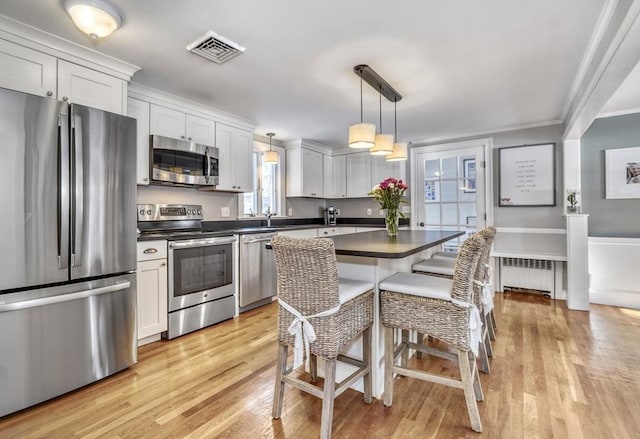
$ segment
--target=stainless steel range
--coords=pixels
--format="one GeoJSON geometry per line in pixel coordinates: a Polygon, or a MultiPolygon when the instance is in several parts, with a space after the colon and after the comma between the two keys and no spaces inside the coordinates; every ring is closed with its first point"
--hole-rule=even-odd
{"type": "Polygon", "coordinates": [[[163,334],[163,338],[171,339],[233,317],[235,313],[235,298],[236,286],[234,278],[234,262],[237,249],[237,238],[228,232],[208,232],[202,230],[202,206],[194,205],[145,204],[138,206],[138,227],[142,237],[153,239],[168,239],[168,331],[163,334]]]}

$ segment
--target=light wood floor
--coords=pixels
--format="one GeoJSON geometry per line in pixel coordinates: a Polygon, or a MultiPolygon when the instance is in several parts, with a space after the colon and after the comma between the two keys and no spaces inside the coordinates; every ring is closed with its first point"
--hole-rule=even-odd
{"type": "MultiPolygon", "coordinates": [[[[556,302],[529,295],[506,293],[496,295],[499,332],[495,343],[491,374],[481,376],[486,400],[479,404],[484,432],[478,435],[470,429],[462,391],[406,378],[396,379],[394,406],[386,409],[378,399],[371,405],[364,405],[360,394],[350,390],[336,400],[333,427],[334,438],[572,438],[640,438],[640,311],[593,305],[590,313],[568,311],[564,302],[556,302]]],[[[70,438],[74,437],[147,438],[312,438],[318,436],[321,410],[320,401],[294,389],[286,389],[282,420],[274,421],[270,416],[276,353],[276,305],[271,305],[243,314],[240,318],[167,342],[159,342],[140,348],[139,364],[119,374],[52,401],[0,419],[0,438],[70,438]]],[[[454,375],[456,368],[444,360],[429,358],[417,363],[424,368],[454,375]]]]}

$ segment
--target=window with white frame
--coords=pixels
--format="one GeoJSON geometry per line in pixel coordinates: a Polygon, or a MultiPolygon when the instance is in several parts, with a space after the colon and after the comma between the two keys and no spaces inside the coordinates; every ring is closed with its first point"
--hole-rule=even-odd
{"type": "Polygon", "coordinates": [[[268,209],[280,216],[282,215],[282,209],[284,205],[282,201],[282,183],[283,159],[284,155],[280,148],[272,148],[279,153],[280,161],[278,164],[269,164],[263,163],[263,147],[260,146],[260,142],[254,142],[257,144],[252,156],[254,169],[253,192],[248,193],[244,193],[242,197],[243,211],[244,216],[259,216],[265,213],[268,209]]]}

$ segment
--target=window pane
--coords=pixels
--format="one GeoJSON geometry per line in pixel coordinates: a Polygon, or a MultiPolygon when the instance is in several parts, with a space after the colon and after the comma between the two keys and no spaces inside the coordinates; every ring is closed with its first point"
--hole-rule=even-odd
{"type": "Polygon", "coordinates": [[[432,204],[425,206],[426,212],[426,225],[440,225],[440,204],[432,204]]]}
{"type": "Polygon", "coordinates": [[[442,204],[442,224],[447,225],[458,225],[458,213],[457,204],[454,203],[448,204],[442,204]]]}
{"type": "Polygon", "coordinates": [[[456,173],[457,165],[457,157],[451,157],[453,158],[442,159],[442,179],[454,179],[458,177],[456,173]]]}
{"type": "Polygon", "coordinates": [[[262,212],[266,212],[268,208],[272,212],[277,212],[278,208],[277,202],[278,198],[276,192],[276,178],[279,166],[275,164],[262,164],[262,212]]]}
{"type": "Polygon", "coordinates": [[[442,181],[442,191],[441,193],[443,202],[456,202],[457,198],[458,188],[456,180],[450,180],[448,181],[442,181]]]}
{"type": "Polygon", "coordinates": [[[440,161],[441,160],[438,159],[434,160],[429,160],[425,161],[425,178],[428,178],[439,177],[440,173],[440,161]]]}

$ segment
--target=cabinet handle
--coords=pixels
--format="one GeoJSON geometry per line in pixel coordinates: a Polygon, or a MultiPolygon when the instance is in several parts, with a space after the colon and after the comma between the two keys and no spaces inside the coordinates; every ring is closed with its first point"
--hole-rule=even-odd
{"type": "Polygon", "coordinates": [[[192,137],[188,137],[187,140],[191,141],[192,139],[192,137]]]}
{"type": "Polygon", "coordinates": [[[66,96],[63,96],[62,100],[66,102],[70,99],[66,96]]]}
{"type": "Polygon", "coordinates": [[[50,97],[53,96],[53,92],[51,91],[47,91],[46,94],[46,96],[50,97]]]}
{"type": "Polygon", "coordinates": [[[159,251],[155,248],[148,248],[143,251],[144,254],[154,254],[158,252],[159,251]]]}
{"type": "Polygon", "coordinates": [[[148,182],[149,179],[146,177],[142,179],[144,180],[142,181],[148,182]]]}
{"type": "Polygon", "coordinates": [[[166,266],[166,263],[164,262],[160,264],[160,267],[162,267],[166,266]]]}
{"type": "Polygon", "coordinates": [[[182,139],[185,139],[185,136],[183,135],[179,137],[182,139]]]}

